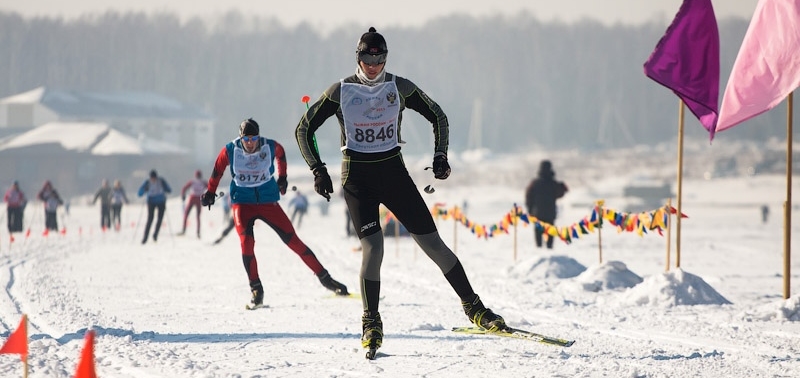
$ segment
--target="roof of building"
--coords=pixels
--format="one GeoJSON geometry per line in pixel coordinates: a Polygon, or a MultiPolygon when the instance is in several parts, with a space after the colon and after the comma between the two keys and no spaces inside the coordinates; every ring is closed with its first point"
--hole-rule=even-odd
{"type": "Polygon", "coordinates": [[[34,147],[52,146],[61,150],[98,156],[121,155],[143,155],[188,154],[187,150],[174,144],[147,138],[136,138],[116,130],[104,123],[50,122],[29,131],[4,140],[0,144],[0,153],[15,150],[34,147]]]}
{"type": "Polygon", "coordinates": [[[26,92],[0,99],[0,104],[27,104],[40,103],[61,116],[70,117],[115,118],[157,118],[180,119],[212,119],[211,115],[199,108],[156,93],[140,91],[95,92],[75,90],[65,90],[53,89],[42,86],[26,92]]]}

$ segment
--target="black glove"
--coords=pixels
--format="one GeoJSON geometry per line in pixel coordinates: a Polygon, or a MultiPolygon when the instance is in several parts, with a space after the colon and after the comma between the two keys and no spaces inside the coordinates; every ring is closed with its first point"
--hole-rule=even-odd
{"type": "Polygon", "coordinates": [[[316,192],[325,198],[329,201],[331,197],[329,193],[333,193],[333,188],[331,179],[324,165],[321,165],[313,169],[314,179],[314,188],[316,192]]]}
{"type": "Polygon", "coordinates": [[[216,197],[216,193],[213,193],[209,191],[207,191],[202,195],[201,200],[202,207],[203,206],[207,206],[210,210],[212,205],[215,203],[216,197]]]}
{"type": "Polygon", "coordinates": [[[279,176],[277,180],[277,184],[281,195],[285,195],[287,190],[288,184],[287,177],[285,176],[279,176]]]}
{"type": "Polygon", "coordinates": [[[446,155],[441,154],[434,156],[433,163],[433,167],[434,177],[437,179],[443,180],[449,177],[451,170],[446,155]]]}

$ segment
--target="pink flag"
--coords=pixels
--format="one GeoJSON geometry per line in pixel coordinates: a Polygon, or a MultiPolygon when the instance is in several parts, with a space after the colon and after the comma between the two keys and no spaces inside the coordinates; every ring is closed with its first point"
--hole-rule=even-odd
{"type": "Polygon", "coordinates": [[[753,18],[746,33],[724,92],[716,131],[722,131],[772,109],[800,85],[800,0],[760,0],[755,10],[753,18]]]}
{"type": "Polygon", "coordinates": [[[719,90],[719,37],[717,24],[712,5],[710,0],[684,0],[682,5],[671,24],[644,65],[644,73],[655,81],[672,90],[687,106],[709,132],[712,138],[717,117],[719,90]]]}

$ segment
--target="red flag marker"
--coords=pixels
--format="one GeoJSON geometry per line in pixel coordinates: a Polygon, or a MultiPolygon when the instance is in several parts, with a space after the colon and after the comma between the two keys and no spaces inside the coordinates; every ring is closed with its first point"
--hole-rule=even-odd
{"type": "Polygon", "coordinates": [[[27,322],[27,316],[23,314],[21,321],[17,329],[9,337],[0,349],[0,354],[20,354],[21,360],[25,363],[27,362],[28,352],[27,322]]]}

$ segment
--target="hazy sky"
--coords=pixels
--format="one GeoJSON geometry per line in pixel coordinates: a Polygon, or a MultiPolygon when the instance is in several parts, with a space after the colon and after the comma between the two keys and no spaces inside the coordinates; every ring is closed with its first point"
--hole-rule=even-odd
{"type": "MultiPolygon", "coordinates": [[[[631,23],[640,23],[656,18],[667,23],[672,21],[683,0],[522,0],[486,1],[464,0],[406,0],[402,2],[385,3],[345,0],[286,0],[282,1],[260,0],[87,0],[0,0],[0,11],[14,11],[26,16],[62,16],[70,19],[86,13],[102,13],[110,9],[121,11],[133,10],[150,12],[167,11],[178,13],[183,18],[194,16],[207,16],[235,8],[247,13],[277,17],[283,24],[291,27],[305,20],[320,29],[325,30],[350,21],[379,26],[418,26],[432,18],[458,12],[476,16],[501,14],[512,15],[525,9],[543,21],[559,19],[568,23],[588,17],[610,24],[618,22],[631,23]]],[[[752,15],[758,0],[712,0],[718,18],[736,16],[749,19],[752,15]]]]}

